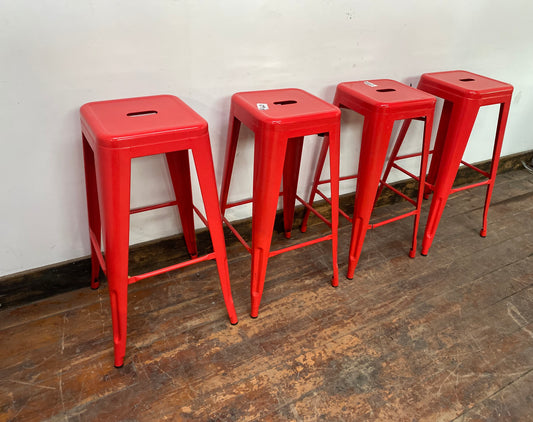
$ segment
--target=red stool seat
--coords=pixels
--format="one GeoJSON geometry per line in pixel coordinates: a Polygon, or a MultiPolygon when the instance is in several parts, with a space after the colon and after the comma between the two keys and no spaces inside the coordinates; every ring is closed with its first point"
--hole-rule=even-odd
{"type": "Polygon", "coordinates": [[[101,267],[107,277],[111,302],[114,343],[114,362],[116,367],[122,367],[125,355],[127,324],[127,291],[128,285],[145,278],[211,259],[216,260],[224,299],[231,324],[238,323],[231,294],[228,268],[207,124],[205,120],[178,98],[168,95],[154,96],[87,103],[80,108],[83,144],[92,265],[91,286],[96,289],[99,285],[98,277],[101,267]],[[192,259],[178,264],[137,276],[128,276],[129,229],[130,214],[171,205],[178,205],[185,241],[192,259]],[[176,201],[130,210],[131,158],[165,153],[172,180],[176,201]],[[209,228],[214,251],[198,258],[194,225],[195,211],[209,228]],[[207,219],[202,216],[193,204],[188,150],[192,151],[204,204],[207,219]],[[101,237],[103,231],[105,259],[101,251],[101,237]]]}
{"type": "MultiPolygon", "coordinates": [[[[466,71],[458,70],[423,74],[418,85],[419,89],[444,99],[443,107],[436,138],[429,171],[426,181],[426,197],[433,192],[431,204],[422,245],[422,254],[426,256],[432,243],[449,195],[455,192],[483,185],[487,186],[482,225],[480,235],[485,238],[487,231],[487,216],[496,176],[513,89],[509,84],[466,71]],[[486,172],[462,160],[480,106],[500,104],[500,108],[490,170],[486,172]],[[482,174],[486,179],[480,182],[456,188],[452,187],[461,163],[482,174]]],[[[395,143],[401,144],[403,140],[403,130],[395,143]]],[[[410,122],[406,121],[404,125],[408,127],[410,122]]],[[[392,156],[391,162],[397,158],[392,156]]]]}
{"type": "Polygon", "coordinates": [[[252,202],[252,243],[250,247],[236,231],[228,220],[224,220],[252,255],[251,286],[251,317],[257,317],[264,284],[268,259],[274,255],[321,241],[332,240],[333,279],[332,283],[335,287],[338,283],[337,253],[338,199],[338,166],[339,154],[338,149],[340,109],[304,91],[296,89],[280,89],[273,90],[237,93],[232,96],[224,173],[221,191],[221,208],[223,215],[227,208],[252,202]],[[296,199],[306,205],[304,201],[296,195],[298,177],[304,136],[314,134],[329,134],[331,147],[330,164],[332,183],[332,214],[330,235],[279,250],[270,251],[271,240],[280,188],[283,177],[283,202],[285,235],[290,238],[296,199]],[[228,195],[241,123],[252,129],[255,134],[253,190],[253,199],[228,204],[228,195]]]}
{"type": "MultiPolygon", "coordinates": [[[[347,277],[352,279],[360,256],[367,230],[403,218],[415,216],[410,256],[414,257],[416,249],[416,237],[419,223],[427,161],[435,103],[435,97],[395,81],[386,79],[349,82],[342,83],[337,86],[334,102],[338,107],[350,109],[364,116],[364,121],[359,161],[358,174],[342,178],[342,180],[357,178],[353,219],[341,211],[342,215],[352,222],[352,229],[347,277]],[[425,123],[422,158],[420,165],[420,176],[409,175],[419,180],[419,192],[416,200],[411,199],[386,183],[388,172],[384,175],[382,185],[391,189],[414,205],[415,210],[369,226],[370,218],[378,191],[394,122],[399,119],[422,119],[425,123]]],[[[318,189],[318,185],[329,182],[329,180],[320,180],[322,169],[328,146],[325,142],[320,155],[309,202],[312,205],[316,193],[326,198],[318,189]]],[[[308,212],[304,218],[304,226],[307,218],[308,212]]]]}

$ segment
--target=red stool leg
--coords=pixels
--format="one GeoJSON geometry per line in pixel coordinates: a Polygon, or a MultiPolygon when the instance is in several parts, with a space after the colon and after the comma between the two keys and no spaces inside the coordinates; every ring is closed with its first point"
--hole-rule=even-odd
{"type": "Polygon", "coordinates": [[[416,211],[413,228],[412,246],[409,255],[412,259],[416,256],[417,241],[417,237],[424,192],[428,158],[431,140],[431,136],[433,121],[433,113],[426,116],[424,124],[424,134],[420,166],[418,191],[417,196],[416,211]]]}
{"type": "Polygon", "coordinates": [[[442,141],[442,151],[439,155],[438,171],[435,182],[433,196],[427,221],[422,246],[422,255],[427,255],[430,248],[446,203],[451,191],[466,146],[479,109],[477,105],[469,106],[468,102],[456,103],[451,112],[447,132],[446,140],[442,141]]]}
{"type": "MultiPolygon", "coordinates": [[[[100,246],[101,243],[101,224],[97,185],[95,169],[95,164],[94,153],[91,148],[84,135],[83,137],[83,150],[85,174],[86,191],[88,215],[89,231],[100,246]]],[[[97,289],[100,285],[99,281],[100,265],[97,252],[92,241],[91,242],[91,289],[97,289]]]]}
{"type": "Polygon", "coordinates": [[[232,110],[230,114],[226,150],[224,165],[223,176],[220,195],[220,206],[222,215],[224,215],[226,208],[229,189],[235,157],[241,123],[233,114],[232,110]]]}
{"type": "MultiPolygon", "coordinates": [[[[386,182],[400,149],[406,135],[410,126],[412,119],[405,119],[403,123],[395,143],[386,167],[381,180],[384,182],[386,182]]],[[[381,182],[376,193],[375,203],[381,194],[384,187],[381,182]]]]}
{"type": "MultiPolygon", "coordinates": [[[[329,137],[327,134],[323,139],[322,146],[319,155],[316,167],[313,183],[308,203],[312,207],[316,193],[317,195],[318,186],[323,168],[325,161],[329,148],[329,137]]],[[[302,222],[300,228],[301,232],[305,233],[307,229],[307,225],[310,214],[310,210],[306,208],[302,222]]]]}
{"type": "Polygon", "coordinates": [[[127,331],[127,305],[128,271],[130,188],[131,162],[129,157],[123,153],[100,148],[97,155],[98,181],[98,187],[103,213],[106,261],[106,273],[108,282],[112,315],[114,346],[114,361],[115,367],[121,367],[124,361],[127,331]]]}
{"type": "Polygon", "coordinates": [[[332,253],[332,262],[333,274],[331,283],[333,287],[337,287],[339,282],[338,265],[338,235],[339,213],[339,183],[340,161],[340,131],[338,126],[330,131],[328,136],[324,137],[329,141],[324,140],[324,144],[329,143],[330,161],[331,199],[331,209],[332,253]]]}
{"type": "Polygon", "coordinates": [[[193,149],[193,156],[198,175],[198,178],[203,200],[214,252],[223,296],[231,324],[237,324],[238,321],[232,297],[226,251],[217,191],[212,155],[208,136],[195,141],[195,145],[193,149]]]}
{"type": "Polygon", "coordinates": [[[453,105],[451,101],[446,100],[444,101],[438,128],[433,152],[429,170],[425,181],[429,184],[424,187],[424,198],[427,199],[432,191],[438,174],[444,146],[446,142],[453,105]]]}
{"type": "Polygon", "coordinates": [[[283,139],[279,134],[256,133],[254,159],[252,238],[251,303],[251,317],[257,317],[264,285],[273,229],[283,170],[283,161],[286,151],[287,139],[283,139]]]}
{"type": "Polygon", "coordinates": [[[379,117],[374,118],[366,117],[364,121],[358,175],[357,190],[356,190],[352,228],[351,241],[349,251],[349,262],[347,274],[347,278],[352,279],[360,256],[364,240],[366,234],[385,160],[393,125],[393,121],[379,117]]]}
{"type": "Polygon", "coordinates": [[[196,258],[198,255],[195,230],[194,225],[194,218],[193,203],[189,161],[188,150],[183,150],[165,154],[167,161],[179,212],[183,233],[187,248],[191,258],[196,258]]]}
{"type": "Polygon", "coordinates": [[[294,219],[295,205],[299,172],[304,138],[302,137],[294,138],[288,140],[283,172],[283,201],[284,227],[285,237],[289,239],[291,236],[292,227],[294,219]]]}
{"type": "Polygon", "coordinates": [[[499,114],[492,159],[489,181],[487,188],[483,214],[482,227],[480,234],[482,237],[486,237],[487,231],[487,221],[488,211],[496,176],[499,162],[505,129],[510,106],[510,102],[505,102],[500,105],[500,110],[499,114]]]}

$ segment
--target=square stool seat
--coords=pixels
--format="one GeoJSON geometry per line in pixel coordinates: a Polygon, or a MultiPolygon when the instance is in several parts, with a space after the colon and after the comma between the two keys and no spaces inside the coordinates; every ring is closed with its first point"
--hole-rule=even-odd
{"type": "Polygon", "coordinates": [[[289,136],[291,130],[298,131],[297,136],[304,136],[301,134],[314,134],[314,126],[319,126],[330,120],[338,117],[339,112],[338,108],[301,89],[278,89],[276,90],[268,90],[236,93],[232,97],[233,114],[243,123],[255,132],[257,130],[281,130],[289,136]]]}
{"type": "MultiPolygon", "coordinates": [[[[177,97],[170,95],[160,95],[156,96],[93,102],[81,106],[81,123],[89,141],[93,145],[97,142],[100,147],[115,148],[133,148],[146,146],[150,149],[155,148],[161,149],[172,148],[168,143],[178,142],[182,139],[190,139],[196,136],[205,136],[208,132],[208,125],[204,119],[177,97]]],[[[146,155],[140,150],[141,155],[146,155]]]]}
{"type": "Polygon", "coordinates": [[[504,101],[512,94],[514,88],[510,84],[470,72],[462,70],[448,71],[428,73],[422,75],[418,88],[437,96],[452,101],[457,101],[467,99],[478,101],[479,106],[494,104],[504,101]]]}
{"type": "Polygon", "coordinates": [[[345,82],[338,84],[335,96],[335,101],[345,107],[364,115],[372,113],[394,114],[395,119],[404,119],[403,115],[408,116],[418,116],[421,111],[426,111],[428,107],[434,107],[435,101],[435,97],[424,92],[413,88],[394,80],[386,79],[377,79],[379,80],[365,81],[345,82]]]}

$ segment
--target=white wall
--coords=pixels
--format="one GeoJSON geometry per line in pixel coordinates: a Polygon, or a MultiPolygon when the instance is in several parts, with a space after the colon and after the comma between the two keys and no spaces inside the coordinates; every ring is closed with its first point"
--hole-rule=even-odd
{"type": "MultiPolygon", "coordinates": [[[[182,98],[209,122],[217,176],[220,182],[230,95],[238,91],[296,86],[331,101],[336,83],[343,81],[378,78],[390,78],[415,84],[420,73],[463,68],[514,84],[515,92],[502,155],[533,149],[533,141],[529,125],[533,108],[533,3],[529,0],[491,1],[487,0],[403,1],[375,0],[224,0],[86,0],[0,0],[0,197],[2,202],[0,225],[0,276],[80,257],[89,254],[78,109],[87,101],[166,93],[172,93],[182,98]]],[[[171,196],[166,170],[159,156],[136,160],[133,171],[132,205],[151,203],[171,196]]],[[[132,243],[173,234],[180,230],[173,210],[163,210],[132,218],[132,243]]],[[[476,162],[489,158],[496,111],[490,108],[480,114],[466,158],[476,162]]],[[[240,182],[230,193],[235,198],[251,190],[251,132],[245,131],[237,170],[240,182]]],[[[361,119],[343,114],[343,173],[354,167],[354,149],[348,139],[360,130],[361,119]]],[[[302,170],[301,192],[307,192],[311,163],[302,170]]],[[[311,137],[306,157],[311,160],[318,143],[311,137]]],[[[232,215],[232,219],[248,216],[246,210],[232,215]]],[[[410,143],[417,146],[418,138],[410,136],[410,143]]]]}

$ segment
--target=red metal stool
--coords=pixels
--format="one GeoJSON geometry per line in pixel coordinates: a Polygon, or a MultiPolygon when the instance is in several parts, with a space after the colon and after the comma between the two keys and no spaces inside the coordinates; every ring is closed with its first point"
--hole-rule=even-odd
{"type": "Polygon", "coordinates": [[[99,285],[98,275],[101,267],[108,279],[112,316],[114,343],[114,365],[121,368],[125,355],[127,326],[127,293],[128,285],[145,278],[211,259],[216,260],[224,299],[231,323],[236,325],[237,319],[231,293],[225,246],[207,125],[206,121],[179,99],[169,95],[145,97],[87,103],[80,108],[83,143],[92,264],[91,286],[96,289],[99,285]],[[161,269],[132,277],[128,276],[129,231],[130,214],[172,205],[178,205],[188,251],[193,259],[161,269]],[[130,183],[132,158],[165,153],[177,201],[130,210],[130,183]],[[196,212],[209,229],[213,245],[213,252],[201,257],[197,256],[193,212],[196,212]],[[193,204],[189,164],[188,150],[192,151],[204,203],[207,221],[193,204]],[[105,248],[105,260],[101,251],[102,225],[105,248]]]}
{"type": "MultiPolygon", "coordinates": [[[[352,222],[352,229],[347,277],[352,279],[361,253],[366,232],[369,228],[373,228],[414,215],[414,223],[412,245],[409,255],[414,258],[416,250],[416,239],[420,216],[424,184],[434,111],[436,100],[433,96],[392,80],[373,80],[341,83],[337,86],[334,102],[337,106],[350,109],[364,116],[364,121],[359,161],[358,174],[341,178],[340,180],[357,179],[353,219],[341,210],[342,215],[352,222]],[[382,184],[403,197],[415,206],[415,210],[375,224],[369,225],[370,218],[376,198],[394,122],[403,119],[419,119],[425,122],[423,145],[423,152],[420,165],[420,176],[418,177],[402,169],[405,173],[419,181],[419,191],[415,201],[386,183],[386,176],[382,180],[382,184]]],[[[329,183],[329,180],[320,180],[322,169],[328,148],[325,142],[319,157],[309,203],[313,203],[316,193],[328,200],[318,188],[320,184],[329,183]]],[[[304,231],[309,213],[307,211],[302,226],[304,231]]]]}
{"type": "Polygon", "coordinates": [[[326,240],[332,240],[333,274],[332,285],[338,285],[337,249],[339,142],[340,109],[304,91],[296,89],[280,89],[276,90],[237,93],[232,96],[224,173],[221,191],[221,208],[223,215],[228,208],[252,202],[252,245],[249,246],[224,216],[224,221],[252,255],[251,284],[251,317],[257,317],[265,279],[268,259],[281,253],[326,240]],[[307,205],[296,193],[304,135],[329,134],[331,149],[330,159],[332,208],[331,231],[329,235],[278,250],[270,252],[271,240],[281,182],[283,177],[283,202],[285,235],[289,239],[292,227],[296,199],[307,205]],[[255,135],[253,190],[253,198],[230,204],[227,201],[241,122],[253,130],[255,135]]]}
{"type": "MultiPolygon", "coordinates": [[[[487,216],[498,167],[499,160],[513,89],[512,85],[465,71],[448,71],[423,74],[418,85],[419,89],[444,99],[443,107],[431,162],[426,181],[425,193],[426,199],[433,190],[433,195],[422,245],[422,254],[427,256],[449,195],[459,191],[487,184],[487,189],[480,235],[485,238],[487,230],[487,216]],[[500,108],[490,171],[486,172],[462,160],[478,111],[480,106],[500,104],[500,108]],[[485,176],[487,180],[457,188],[452,187],[461,163],[485,176]]],[[[396,142],[397,150],[402,143],[410,121],[406,120],[396,142]]],[[[397,157],[393,153],[388,166],[392,166],[397,157]]]]}

